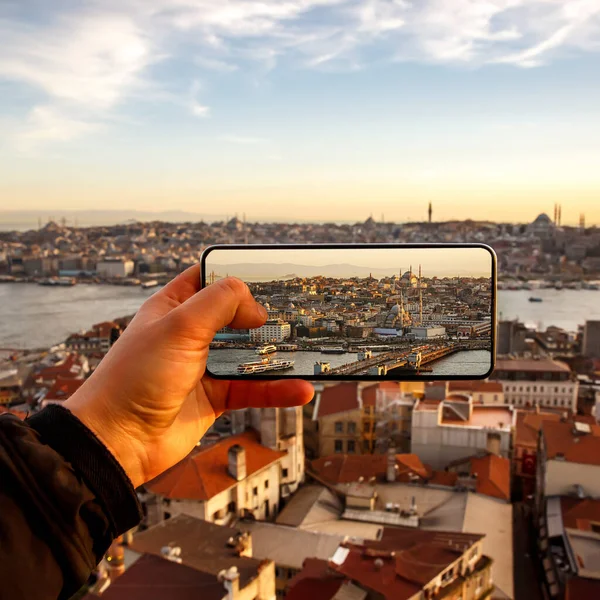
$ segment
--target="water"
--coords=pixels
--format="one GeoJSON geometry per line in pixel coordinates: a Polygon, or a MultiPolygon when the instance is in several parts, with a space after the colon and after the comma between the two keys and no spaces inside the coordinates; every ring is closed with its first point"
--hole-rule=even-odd
{"type": "MultiPolygon", "coordinates": [[[[133,313],[158,288],[143,290],[138,287],[86,285],[80,284],[74,287],[55,288],[28,284],[0,284],[0,347],[47,347],[65,339],[70,333],[88,328],[94,323],[133,313]]],[[[564,290],[560,291],[548,289],[532,291],[500,291],[498,298],[498,309],[503,318],[518,318],[527,323],[533,323],[544,326],[555,325],[573,331],[587,319],[600,319],[600,292],[587,290],[564,290]],[[527,300],[532,294],[543,298],[543,303],[531,303],[527,300]]],[[[319,355],[321,359],[330,360],[333,365],[338,365],[337,360],[344,360],[344,355],[319,355]]]]}
{"type": "Polygon", "coordinates": [[[74,287],[50,287],[33,284],[0,284],[0,347],[30,348],[47,347],[62,341],[71,333],[86,329],[95,323],[134,313],[139,307],[157,288],[144,290],[137,286],[86,285],[81,284],[74,287]]]}
{"type": "Polygon", "coordinates": [[[595,320],[600,319],[600,291],[588,290],[569,290],[540,289],[532,291],[499,291],[498,296],[498,314],[500,319],[518,319],[527,324],[534,324],[542,329],[552,325],[560,327],[570,331],[576,331],[579,324],[583,325],[586,320],[595,320]],[[531,296],[542,298],[543,302],[537,303],[528,301],[531,296]]]}
{"type": "MultiPolygon", "coordinates": [[[[461,375],[466,376],[483,375],[488,371],[491,363],[491,352],[484,350],[479,350],[458,353],[433,363],[431,375],[461,375]]],[[[356,361],[357,357],[356,353],[350,353],[335,355],[316,352],[301,351],[299,352],[277,352],[272,358],[295,360],[294,368],[288,370],[268,373],[269,375],[286,376],[300,375],[305,376],[312,376],[315,361],[329,361],[332,368],[356,361]]],[[[208,367],[211,372],[221,375],[234,375],[238,365],[244,362],[255,361],[259,359],[253,350],[233,349],[216,349],[210,351],[209,356],[208,367]]]]}

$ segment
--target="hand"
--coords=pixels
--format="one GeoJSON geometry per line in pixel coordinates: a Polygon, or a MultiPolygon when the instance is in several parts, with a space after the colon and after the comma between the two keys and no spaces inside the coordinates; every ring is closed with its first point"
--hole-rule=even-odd
{"type": "Polygon", "coordinates": [[[246,285],[238,279],[226,278],[200,291],[199,265],[185,271],[145,302],[123,334],[104,358],[90,378],[64,405],[95,433],[120,463],[136,487],[155,477],[184,458],[193,448],[218,416],[228,409],[303,405],[310,401],[313,394],[312,384],[301,380],[261,381],[235,381],[215,380],[205,375],[209,345],[218,330],[227,325],[238,328],[260,327],[267,319],[266,310],[255,301],[246,285]]]}

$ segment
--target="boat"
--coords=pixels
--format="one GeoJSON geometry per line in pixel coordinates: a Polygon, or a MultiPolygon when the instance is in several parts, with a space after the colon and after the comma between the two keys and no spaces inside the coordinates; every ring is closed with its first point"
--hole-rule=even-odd
{"type": "Polygon", "coordinates": [[[293,368],[295,361],[279,359],[271,360],[267,358],[258,361],[252,361],[239,364],[236,372],[241,375],[250,374],[256,374],[265,373],[271,371],[278,371],[293,368]]]}
{"type": "Polygon", "coordinates": [[[531,296],[533,297],[529,297],[529,302],[535,302],[540,303],[538,302],[543,302],[543,299],[539,297],[535,297],[531,296]]]}
{"type": "Polygon", "coordinates": [[[341,354],[346,353],[346,349],[340,346],[324,346],[320,348],[320,352],[326,354],[341,354]]]}
{"type": "Polygon", "coordinates": [[[255,353],[259,355],[266,355],[274,353],[277,351],[277,347],[275,345],[269,344],[256,348],[255,353]]]}
{"type": "Polygon", "coordinates": [[[298,350],[299,346],[296,344],[281,344],[277,345],[277,351],[288,352],[294,352],[298,350]]]}
{"type": "Polygon", "coordinates": [[[150,281],[145,281],[140,284],[142,289],[148,289],[159,286],[159,282],[156,280],[148,280],[150,281]]]}
{"type": "Polygon", "coordinates": [[[70,287],[75,286],[77,282],[75,278],[65,277],[59,278],[50,278],[39,281],[38,284],[43,286],[60,287],[70,287]]]}

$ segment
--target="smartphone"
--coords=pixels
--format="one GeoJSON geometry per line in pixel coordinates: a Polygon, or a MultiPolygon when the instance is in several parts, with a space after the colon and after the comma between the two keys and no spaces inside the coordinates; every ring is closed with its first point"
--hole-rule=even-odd
{"type": "Polygon", "coordinates": [[[269,379],[298,378],[310,380],[423,380],[484,379],[493,372],[495,357],[496,316],[496,254],[485,244],[319,244],[314,245],[217,245],[206,248],[201,257],[202,286],[210,285],[227,276],[234,276],[246,282],[256,300],[268,310],[268,320],[261,327],[243,330],[226,327],[216,334],[210,346],[207,373],[217,379],[269,379]]]}

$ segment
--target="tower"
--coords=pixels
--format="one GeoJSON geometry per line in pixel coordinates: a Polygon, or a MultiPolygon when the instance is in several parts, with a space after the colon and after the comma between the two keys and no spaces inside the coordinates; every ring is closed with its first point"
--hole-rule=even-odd
{"type": "Polygon", "coordinates": [[[561,225],[562,215],[561,216],[562,210],[562,206],[560,205],[558,205],[558,220],[557,224],[560,228],[561,225]]]}
{"type": "Polygon", "coordinates": [[[428,211],[428,221],[431,225],[432,221],[432,204],[433,203],[429,202],[428,211]]]}
{"type": "Polygon", "coordinates": [[[580,226],[580,231],[583,232],[585,231],[585,217],[584,213],[581,213],[580,217],[579,228],[580,226]]]}
{"type": "Polygon", "coordinates": [[[557,226],[558,224],[558,204],[555,203],[554,208],[554,225],[557,226]]]}
{"type": "Polygon", "coordinates": [[[423,322],[423,308],[422,289],[421,280],[422,276],[422,272],[421,263],[419,266],[419,276],[418,280],[419,292],[419,326],[422,326],[423,322]]]}

